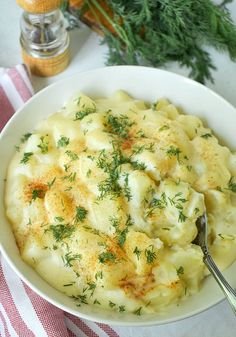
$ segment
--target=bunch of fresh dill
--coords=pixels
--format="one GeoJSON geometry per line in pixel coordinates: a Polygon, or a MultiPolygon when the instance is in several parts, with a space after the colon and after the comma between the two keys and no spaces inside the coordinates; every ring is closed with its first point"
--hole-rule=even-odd
{"type": "Polygon", "coordinates": [[[99,0],[85,0],[79,14],[83,15],[84,11],[89,9],[97,21],[104,34],[103,42],[109,46],[108,64],[135,64],[148,65],[157,67],[165,65],[168,61],[176,61],[182,66],[186,66],[191,70],[189,75],[196,80],[203,83],[207,80],[213,81],[211,70],[215,68],[210,56],[204,47],[211,46],[218,50],[227,52],[232,60],[236,61],[236,28],[225,5],[233,0],[226,0],[217,6],[212,0],[99,0]],[[113,16],[109,15],[103,6],[104,1],[112,10],[113,16]],[[100,21],[101,16],[106,20],[112,29],[106,28],[100,21]]]}

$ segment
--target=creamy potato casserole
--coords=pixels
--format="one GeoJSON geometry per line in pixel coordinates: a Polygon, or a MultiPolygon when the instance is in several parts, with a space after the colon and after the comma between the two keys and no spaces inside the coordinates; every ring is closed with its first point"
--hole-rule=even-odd
{"type": "Polygon", "coordinates": [[[221,269],[231,264],[236,259],[236,177],[236,156],[226,146],[221,146],[211,130],[205,127],[198,117],[183,114],[172,104],[163,98],[151,106],[120,91],[108,98],[92,99],[83,94],[79,94],[68,102],[66,106],[46,119],[32,132],[22,136],[21,143],[9,166],[5,193],[6,213],[11,223],[22,258],[29,264],[51,285],[74,299],[78,305],[90,304],[122,312],[132,312],[137,315],[157,311],[198,291],[206,272],[200,247],[193,243],[197,233],[196,219],[206,211],[209,223],[209,246],[214,259],[221,269]]]}

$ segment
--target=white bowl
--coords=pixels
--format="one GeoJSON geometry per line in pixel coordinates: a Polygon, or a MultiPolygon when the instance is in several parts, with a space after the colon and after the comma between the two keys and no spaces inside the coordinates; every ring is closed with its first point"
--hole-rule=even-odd
{"type": "MultiPolygon", "coordinates": [[[[122,89],[137,98],[152,102],[158,98],[165,97],[169,99],[176,105],[181,108],[187,113],[197,115],[211,128],[224,144],[235,150],[236,138],[235,126],[236,122],[236,111],[234,107],[218,95],[202,85],[191,80],[172,73],[152,68],[129,66],[118,66],[116,67],[108,67],[77,74],[65,80],[60,81],[42,90],[27,102],[22,109],[18,110],[5,127],[0,136],[0,156],[1,160],[0,173],[0,191],[1,195],[0,212],[0,247],[4,256],[15,271],[34,291],[56,306],[79,317],[108,324],[128,326],[144,326],[161,324],[183,319],[209,308],[223,299],[223,294],[211,276],[204,281],[200,292],[184,301],[168,309],[166,313],[140,316],[136,316],[132,314],[123,314],[88,306],[77,308],[73,300],[53,288],[44,281],[34,270],[21,260],[11,229],[10,225],[5,216],[4,205],[4,181],[8,164],[15,150],[14,146],[19,143],[22,134],[34,129],[35,125],[50,114],[58,110],[77,90],[95,97],[110,95],[118,89],[122,89]]],[[[236,262],[224,272],[231,285],[236,286],[236,262]]]]}

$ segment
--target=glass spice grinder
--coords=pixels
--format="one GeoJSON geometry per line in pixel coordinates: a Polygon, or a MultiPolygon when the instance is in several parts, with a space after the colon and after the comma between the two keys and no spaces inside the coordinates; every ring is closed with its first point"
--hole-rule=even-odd
{"type": "Polygon", "coordinates": [[[27,64],[33,74],[40,76],[52,76],[57,74],[65,69],[69,62],[69,37],[66,29],[63,15],[60,9],[60,6],[63,0],[17,0],[18,5],[24,9],[21,19],[20,28],[21,28],[20,45],[21,43],[23,61],[27,64]]]}

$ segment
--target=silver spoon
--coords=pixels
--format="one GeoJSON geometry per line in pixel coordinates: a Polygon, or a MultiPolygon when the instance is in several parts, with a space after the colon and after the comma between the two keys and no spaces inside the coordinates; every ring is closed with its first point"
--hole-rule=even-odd
{"type": "Polygon", "coordinates": [[[204,214],[198,218],[196,222],[197,228],[198,228],[198,232],[197,236],[194,241],[194,243],[200,246],[204,255],[203,257],[203,261],[207,267],[208,269],[214,277],[218,284],[220,286],[232,308],[235,315],[236,315],[236,291],[231,287],[217,267],[212,258],[210,254],[208,249],[207,238],[207,219],[206,214],[204,214]]]}

